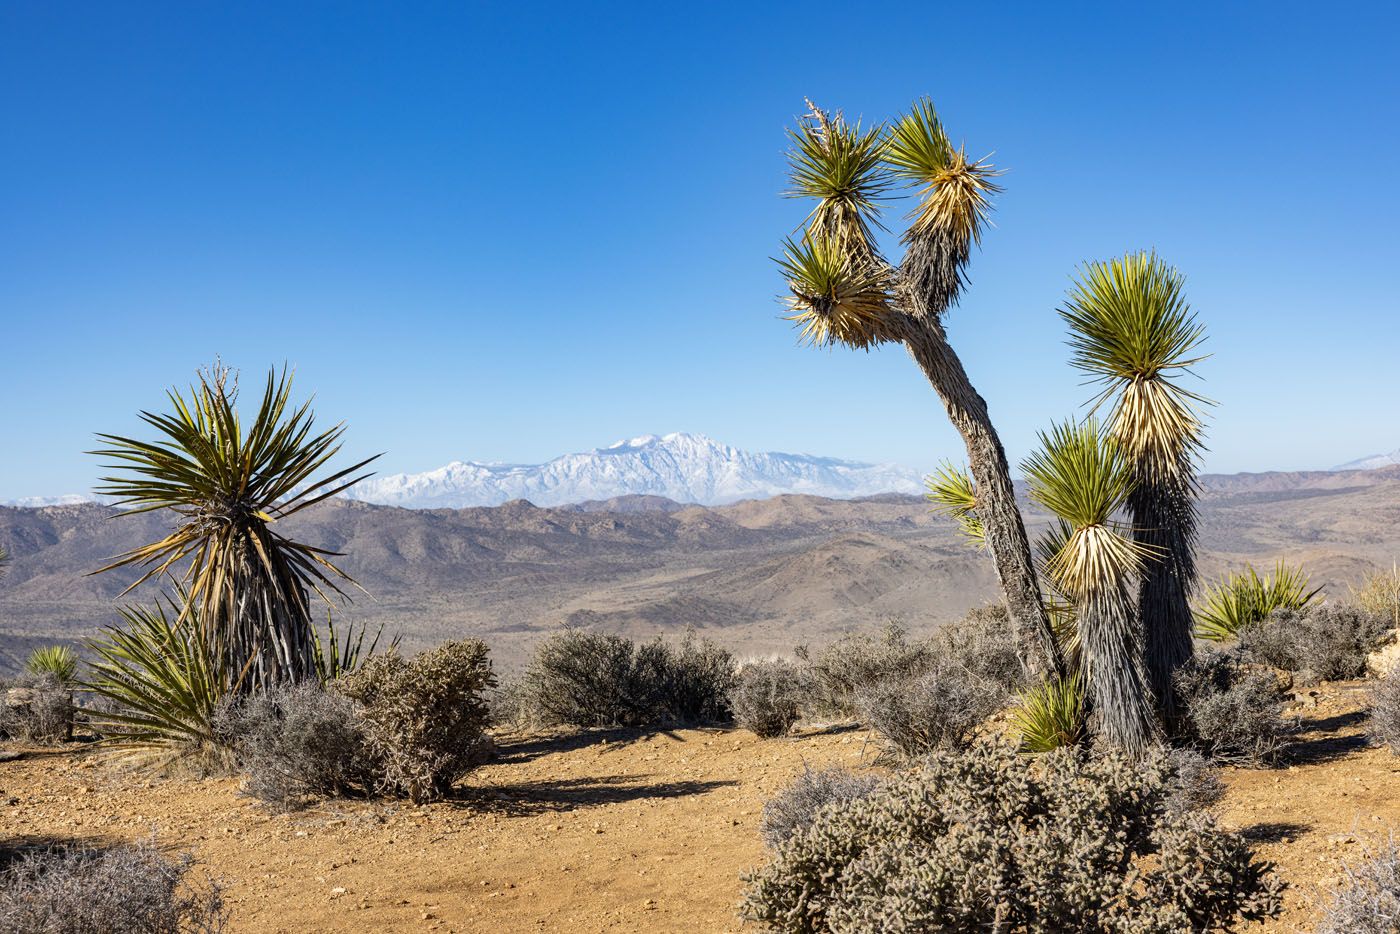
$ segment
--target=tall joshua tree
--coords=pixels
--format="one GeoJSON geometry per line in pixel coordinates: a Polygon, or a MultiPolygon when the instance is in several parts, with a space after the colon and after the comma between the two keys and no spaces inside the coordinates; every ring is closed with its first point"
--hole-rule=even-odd
{"type": "Polygon", "coordinates": [[[859,349],[887,343],[903,344],[933,386],[966,445],[975,487],[975,519],[981,524],[1009,607],[1024,664],[1034,674],[1060,670],[1058,649],[1040,595],[1024,524],[1015,500],[1009,465],[985,404],[947,338],[943,319],[966,283],[966,265],[987,221],[997,173],[986,161],[969,161],[964,150],[953,146],[931,102],[923,99],[891,127],[862,128],[809,104],[809,114],[790,132],[791,195],[816,201],[800,237],[786,241],[780,264],[790,287],[792,316],[806,340],[815,345],[842,345],[859,349]],[[918,206],[904,235],[905,255],[897,266],[884,259],[874,238],[883,203],[897,188],[918,186],[918,206]]]}
{"type": "Polygon", "coordinates": [[[1151,552],[1139,584],[1139,610],[1146,632],[1145,659],[1156,699],[1169,720],[1175,711],[1172,675],[1192,654],[1192,618],[1188,597],[1196,582],[1197,496],[1196,466],[1203,443],[1203,427],[1197,406],[1207,401],[1174,380],[1202,358],[1196,353],[1205,336],[1183,296],[1183,277],[1154,254],[1143,252],[1085,266],[1060,313],[1071,331],[1072,362],[1102,387],[1092,406],[1110,406],[1107,429],[1131,462],[1134,485],[1126,501],[1137,541],[1151,552]]]}
{"type": "Polygon", "coordinates": [[[1031,485],[1031,497],[1060,518],[1047,540],[1045,569],[1056,587],[1074,602],[1080,663],[1097,732],[1108,742],[1131,753],[1141,752],[1156,735],[1156,722],[1142,657],[1142,635],[1133,588],[1150,552],[1112,518],[1128,499],[1133,485],[1133,462],[1113,436],[1102,436],[1095,421],[1077,425],[1059,425],[1041,436],[1041,450],[1032,454],[1023,466],[1031,485]]]}
{"type": "Polygon", "coordinates": [[[316,652],[310,592],[328,601],[327,591],[342,593],[336,582],[354,582],[329,560],[336,553],[290,539],[276,531],[274,524],[348,488],[366,475],[351,477],[374,457],[318,479],[315,475],[338,453],[344,424],[314,434],[310,402],[292,408],[290,374],[270,372],[260,405],[246,426],[236,410],[237,384],[226,368],[214,367],[185,395],[175,388],[168,393],[174,414],[141,413],[141,419],[159,433],[159,440],[145,441],[104,434],[97,436],[109,446],[96,452],[123,474],[103,478],[102,491],[130,508],[118,516],[169,509],[178,517],[176,528],[161,540],[123,554],[101,571],[130,566],[146,569],[127,591],[152,578],[176,574],[183,600],[178,624],[199,625],[236,691],[244,693],[279,682],[314,677],[316,652]]]}

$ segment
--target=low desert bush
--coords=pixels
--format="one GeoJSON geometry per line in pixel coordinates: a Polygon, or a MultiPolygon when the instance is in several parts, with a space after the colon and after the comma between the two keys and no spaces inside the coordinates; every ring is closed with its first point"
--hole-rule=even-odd
{"type": "Polygon", "coordinates": [[[1351,602],[1370,612],[1387,617],[1392,627],[1400,628],[1400,564],[1393,564],[1392,569],[1379,571],[1366,577],[1359,588],[1351,588],[1351,602]]]}
{"type": "Polygon", "coordinates": [[[368,658],[356,671],[332,683],[333,689],[358,703],[365,741],[379,772],[379,792],[406,796],[415,803],[445,797],[454,782],[489,755],[490,741],[484,732],[488,713],[484,694],[495,684],[486,645],[478,640],[448,642],[408,660],[394,649],[368,658]]]}
{"type": "Polygon", "coordinates": [[[796,832],[809,826],[824,807],[866,797],[874,793],[881,785],[880,779],[870,775],[859,775],[847,769],[836,766],[814,771],[808,768],[792,783],[767,802],[763,808],[759,827],[762,838],[769,847],[776,849],[796,832]]]}
{"type": "Polygon", "coordinates": [[[236,750],[238,765],[247,775],[243,792],[280,810],[294,810],[320,797],[359,797],[373,792],[378,784],[378,770],[366,744],[364,730],[354,701],[323,689],[317,681],[283,686],[246,698],[216,717],[216,734],[236,750]]]}
{"type": "Polygon", "coordinates": [[[1008,692],[1023,690],[1028,684],[1026,673],[1020,660],[1007,609],[1004,604],[990,604],[970,611],[963,618],[940,627],[930,641],[940,666],[960,667],[982,681],[998,684],[1008,692]]]}
{"type": "Polygon", "coordinates": [[[939,751],[872,794],[819,810],[812,822],[779,844],[769,865],[746,877],[745,918],[784,932],[922,932],[1051,931],[1195,932],[1277,915],[1282,887],[1267,864],[1255,860],[1242,836],[1219,829],[1209,815],[1168,812],[1171,768],[1160,755],[1138,763],[1113,755],[1090,757],[1064,750],[1027,758],[1009,746],[986,744],[961,752],[939,751]]]}
{"type": "Polygon", "coordinates": [[[1371,694],[1367,732],[1372,741],[1389,746],[1393,752],[1400,753],[1400,670],[1393,670],[1375,682],[1371,694]]]}
{"type": "Polygon", "coordinates": [[[617,635],[565,627],[541,641],[523,680],[532,719],[544,724],[584,727],[607,727],[726,722],[730,718],[729,697],[736,672],[732,655],[708,640],[698,640],[689,634],[677,646],[658,640],[641,644],[617,635]]]}
{"type": "Polygon", "coordinates": [[[187,855],[172,859],[148,844],[101,849],[58,849],[22,857],[0,877],[0,931],[46,934],[213,934],[224,930],[229,916],[217,883],[192,879],[193,859],[187,855]]]}
{"type": "Polygon", "coordinates": [[[36,743],[56,743],[71,738],[74,719],[73,691],[53,673],[33,674],[27,673],[12,681],[0,684],[0,736],[36,743]]]}
{"type": "Polygon", "coordinates": [[[1007,689],[996,683],[982,680],[960,668],[940,666],[926,672],[898,678],[886,678],[856,692],[856,708],[861,721],[880,735],[890,751],[908,759],[939,748],[961,748],[971,742],[978,727],[1002,707],[1007,698],[1007,689]]]}
{"type": "Polygon", "coordinates": [[[1317,934],[1393,934],[1400,929],[1400,849],[1392,839],[1384,847],[1370,853],[1358,864],[1345,866],[1346,877],[1324,914],[1317,934]]]}
{"type": "Polygon", "coordinates": [[[807,647],[799,647],[796,654],[807,664],[812,685],[810,702],[813,713],[837,716],[856,716],[856,692],[882,680],[901,680],[927,672],[938,662],[938,652],[929,642],[913,642],[898,622],[891,619],[879,634],[857,632],[845,634],[813,655],[807,647]]]}
{"type": "Polygon", "coordinates": [[[1280,669],[1299,673],[1306,679],[1327,681],[1360,678],[1366,676],[1368,656],[1392,637],[1394,626],[1389,617],[1356,606],[1326,604],[1299,610],[1279,610],[1261,622],[1240,630],[1238,646],[1241,652],[1260,662],[1280,669]]]}
{"type": "Polygon", "coordinates": [[[1174,814],[1187,814],[1211,809],[1223,799],[1226,789],[1215,763],[1196,750],[1189,748],[1170,749],[1166,754],[1171,773],[1168,796],[1166,800],[1167,811],[1174,814]]]}
{"type": "Polygon", "coordinates": [[[1286,747],[1292,726],[1284,720],[1285,694],[1272,673],[1248,667],[1232,654],[1210,651],[1200,653],[1176,673],[1176,686],[1186,709],[1183,727],[1186,738],[1213,760],[1257,767],[1274,762],[1286,747]]]}
{"type": "Polygon", "coordinates": [[[524,680],[517,675],[501,679],[497,685],[486,694],[489,723],[494,727],[513,729],[527,728],[533,724],[533,713],[528,692],[524,680]]]}
{"type": "Polygon", "coordinates": [[[739,670],[735,685],[729,696],[736,724],[764,738],[770,738],[785,735],[800,717],[806,684],[803,671],[791,662],[779,659],[748,663],[739,670]]]}

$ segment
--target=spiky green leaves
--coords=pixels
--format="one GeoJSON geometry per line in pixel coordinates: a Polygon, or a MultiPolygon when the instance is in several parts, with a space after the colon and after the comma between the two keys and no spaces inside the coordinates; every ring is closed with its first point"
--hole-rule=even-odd
{"type": "Polygon", "coordinates": [[[839,113],[833,117],[811,105],[810,112],[789,135],[793,145],[789,153],[791,187],[787,196],[815,199],[816,204],[808,218],[808,236],[817,239],[831,239],[843,244],[860,259],[871,259],[875,253],[871,228],[878,225],[879,205],[889,188],[890,181],[882,162],[884,147],[884,127],[877,125],[866,129],[847,123],[839,113]]]}
{"type": "Polygon", "coordinates": [[[1030,753],[1046,753],[1058,748],[1077,745],[1087,738],[1085,691],[1080,674],[1076,673],[1060,678],[1048,679],[1022,695],[1010,714],[1010,721],[1021,739],[1021,750],[1030,753]]]}
{"type": "Polygon", "coordinates": [[[925,498],[934,504],[934,511],[953,520],[972,546],[980,549],[986,547],[985,528],[976,515],[977,500],[974,482],[968,471],[945,461],[933,474],[925,478],[926,493],[925,498]]]}
{"type": "Polygon", "coordinates": [[[1249,564],[1243,572],[1230,574],[1209,588],[1195,614],[1197,637],[1218,642],[1234,637],[1241,629],[1263,621],[1274,611],[1283,609],[1296,610],[1304,608],[1316,598],[1322,588],[1309,588],[1309,577],[1302,568],[1289,565],[1279,559],[1272,575],[1262,576],[1249,564]]]}
{"type": "Polygon", "coordinates": [[[891,128],[884,158],[894,176],[920,186],[920,205],[913,215],[914,223],[904,239],[911,241],[916,237],[942,234],[964,248],[978,242],[991,210],[990,197],[1002,189],[992,180],[999,174],[986,161],[969,162],[963,149],[952,145],[931,101],[926,98],[915,103],[910,112],[899,119],[891,128]]]}
{"type": "Polygon", "coordinates": [[[785,240],[783,257],[777,260],[787,279],[791,293],[788,303],[793,313],[787,317],[800,325],[802,340],[820,346],[840,344],[863,349],[887,339],[890,313],[888,302],[889,272],[882,264],[862,262],[836,239],[829,237],[805,237],[801,241],[785,240]]]}
{"type": "Polygon", "coordinates": [[[1119,442],[1153,477],[1175,477],[1190,469],[1191,458],[1202,444],[1202,423],[1196,407],[1209,401],[1173,380],[1204,358],[1197,352],[1205,334],[1183,296],[1184,277],[1153,253],[1144,252],[1086,265],[1059,312],[1071,331],[1072,363],[1104,388],[1093,405],[1113,400],[1108,429],[1119,442]]]}
{"type": "Polygon", "coordinates": [[[1053,552],[1044,565],[1058,588],[1077,602],[1119,585],[1125,576],[1140,572],[1147,553],[1113,517],[1123,506],[1132,488],[1132,466],[1116,440],[1102,435],[1093,419],[1081,424],[1063,423],[1040,435],[1042,448],[1028,457],[1022,467],[1030,483],[1032,499],[1058,516],[1065,523],[1053,552]]]}
{"type": "Polygon", "coordinates": [[[66,685],[73,681],[77,673],[78,657],[70,647],[63,645],[53,645],[34,649],[27,658],[25,668],[28,673],[35,675],[49,675],[66,685]]]}

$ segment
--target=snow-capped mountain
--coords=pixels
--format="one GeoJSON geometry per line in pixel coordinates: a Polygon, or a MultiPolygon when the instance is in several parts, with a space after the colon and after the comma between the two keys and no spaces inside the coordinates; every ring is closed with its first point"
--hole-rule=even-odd
{"type": "Polygon", "coordinates": [[[1379,454],[1353,461],[1330,468],[1334,471],[1353,470],[1371,470],[1400,465],[1400,448],[1387,454],[1379,454]]]}
{"type": "Polygon", "coordinates": [[[588,452],[565,455],[538,465],[455,462],[425,473],[375,476],[350,489],[348,496],[362,501],[413,508],[455,508],[497,505],[515,499],[526,499],[541,507],[635,494],[658,495],[684,503],[717,504],[789,493],[801,493],[834,498],[850,498],[888,492],[917,493],[922,489],[918,473],[895,465],[875,465],[807,455],[747,452],[696,434],[674,433],[663,436],[645,435],[588,452]]]}
{"type": "Polygon", "coordinates": [[[1,505],[23,508],[32,508],[52,506],[74,505],[98,501],[92,494],[80,494],[76,493],[53,496],[32,496],[4,501],[1,505]]]}

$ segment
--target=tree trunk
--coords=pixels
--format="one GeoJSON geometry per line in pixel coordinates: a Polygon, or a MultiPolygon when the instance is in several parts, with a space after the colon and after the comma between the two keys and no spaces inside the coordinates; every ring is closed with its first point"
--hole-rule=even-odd
{"type": "Polygon", "coordinates": [[[983,525],[1012,621],[1022,664],[1033,677],[1062,674],[1062,662],[1048,616],[1042,602],[1024,522],[1017,504],[1005,452],[988,414],[986,403],[970,382],[963,365],[947,341],[944,330],[936,318],[903,315],[900,338],[945,405],[949,418],[964,439],[977,492],[976,515],[983,525]]]}
{"type": "Polygon", "coordinates": [[[1154,549],[1158,555],[1149,559],[1140,581],[1139,610],[1145,631],[1145,661],[1153,692],[1165,722],[1170,727],[1177,713],[1173,674],[1193,656],[1193,622],[1188,595],[1196,580],[1194,552],[1196,535],[1195,492],[1188,472],[1181,479],[1164,483],[1141,479],[1128,501],[1137,541],[1154,549]]]}
{"type": "Polygon", "coordinates": [[[1150,693],[1142,663],[1142,634],[1129,592],[1123,587],[1116,586],[1097,594],[1085,596],[1079,607],[1079,627],[1082,663],[1087,677],[1087,691],[1096,732],[1112,745],[1133,755],[1141,753],[1158,733],[1150,693]]]}

